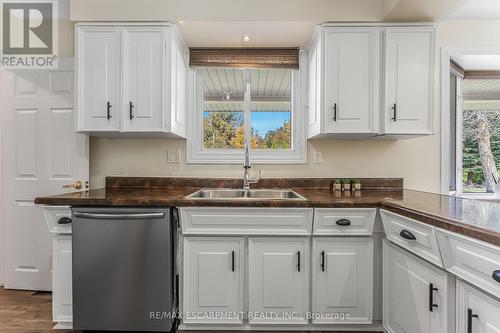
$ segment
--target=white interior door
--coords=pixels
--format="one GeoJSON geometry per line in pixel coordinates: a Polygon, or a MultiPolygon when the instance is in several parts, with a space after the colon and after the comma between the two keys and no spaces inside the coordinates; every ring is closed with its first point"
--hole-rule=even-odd
{"type": "Polygon", "coordinates": [[[39,70],[5,71],[1,73],[2,82],[7,89],[2,116],[3,147],[2,152],[4,197],[3,204],[5,267],[5,287],[14,289],[51,290],[51,239],[40,207],[34,204],[34,197],[74,191],[74,189],[63,189],[62,186],[77,181],[86,182],[89,176],[88,137],[74,132],[73,59],[59,59],[59,70],[39,70]]]}

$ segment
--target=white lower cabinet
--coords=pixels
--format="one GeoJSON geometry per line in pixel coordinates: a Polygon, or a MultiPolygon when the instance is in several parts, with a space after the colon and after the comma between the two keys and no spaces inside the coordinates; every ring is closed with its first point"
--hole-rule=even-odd
{"type": "Polygon", "coordinates": [[[56,234],[53,239],[53,294],[52,305],[53,321],[59,323],[68,323],[72,322],[72,242],[71,235],[56,234]]]}
{"type": "Polygon", "coordinates": [[[249,324],[308,324],[307,313],[309,307],[309,238],[249,238],[249,324]]]}
{"type": "Polygon", "coordinates": [[[243,323],[243,301],[244,297],[243,290],[245,266],[244,253],[244,238],[233,238],[202,237],[198,238],[184,238],[184,280],[183,295],[184,323],[202,323],[221,324],[226,323],[239,324],[243,323]]]}
{"type": "Polygon", "coordinates": [[[384,283],[383,287],[384,293],[383,301],[384,307],[384,327],[390,333],[454,333],[453,311],[454,307],[454,277],[443,270],[430,264],[386,240],[383,247],[384,257],[384,283]]]}
{"type": "Polygon", "coordinates": [[[459,281],[457,284],[457,333],[496,333],[500,332],[500,302],[497,300],[490,297],[467,284],[465,282],[459,281]]]}
{"type": "Polygon", "coordinates": [[[312,324],[367,324],[372,322],[373,298],[373,238],[355,238],[337,237],[335,238],[314,238],[313,243],[312,268],[313,272],[313,299],[312,324]]]}

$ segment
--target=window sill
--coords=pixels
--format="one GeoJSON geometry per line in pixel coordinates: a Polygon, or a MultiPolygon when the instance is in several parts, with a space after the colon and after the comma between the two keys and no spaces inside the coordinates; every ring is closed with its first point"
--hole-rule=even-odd
{"type": "MultiPolygon", "coordinates": [[[[282,151],[278,150],[272,152],[254,150],[250,152],[250,160],[252,164],[272,164],[276,165],[285,164],[307,164],[307,150],[301,151],[282,151]]],[[[243,164],[244,160],[244,155],[243,151],[188,151],[186,161],[187,164],[243,164]]]]}

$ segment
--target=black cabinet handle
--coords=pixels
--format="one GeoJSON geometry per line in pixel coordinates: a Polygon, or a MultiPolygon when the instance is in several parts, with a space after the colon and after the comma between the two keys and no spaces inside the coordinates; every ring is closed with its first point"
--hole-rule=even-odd
{"type": "Polygon", "coordinates": [[[405,239],[410,240],[416,240],[416,237],[409,231],[404,229],[400,232],[400,236],[405,239]]]}
{"type": "Polygon", "coordinates": [[[68,217],[62,217],[58,219],[57,224],[70,224],[72,221],[72,219],[68,217]]]}
{"type": "Polygon", "coordinates": [[[393,110],[393,117],[391,118],[394,122],[397,121],[397,104],[395,103],[394,102],[393,107],[390,108],[393,110]]]}
{"type": "Polygon", "coordinates": [[[233,273],[235,270],[235,251],[232,251],[231,258],[231,267],[233,273]]]}
{"type": "Polygon", "coordinates": [[[340,226],[349,226],[351,225],[351,221],[347,219],[340,219],[336,221],[336,224],[340,226]]]}
{"type": "Polygon", "coordinates": [[[132,102],[129,102],[129,119],[132,120],[134,118],[133,113],[133,108],[134,106],[132,102]]]}
{"type": "Polygon", "coordinates": [[[320,263],[321,271],[324,272],[325,270],[325,251],[321,251],[321,265],[320,263]]]}
{"type": "Polygon", "coordinates": [[[476,314],[473,314],[473,313],[472,309],[468,308],[467,313],[467,333],[472,333],[472,319],[474,318],[478,318],[480,317],[476,314]]]}
{"type": "Polygon", "coordinates": [[[438,290],[438,288],[435,288],[432,282],[431,284],[430,282],[429,287],[429,311],[432,312],[433,312],[433,309],[438,307],[438,305],[436,304],[434,304],[434,292],[437,292],[438,290]]]}
{"type": "Polygon", "coordinates": [[[107,117],[108,121],[112,116],[111,115],[111,107],[112,107],[110,102],[108,100],[107,105],[107,117]]]}
{"type": "Polygon", "coordinates": [[[297,264],[298,262],[297,267],[299,273],[301,270],[301,254],[300,249],[297,253],[297,264]]]}
{"type": "Polygon", "coordinates": [[[495,270],[492,274],[492,278],[496,281],[500,283],[500,270],[495,270]]]}
{"type": "Polygon", "coordinates": [[[333,110],[333,121],[337,121],[337,103],[334,103],[333,110]]]}

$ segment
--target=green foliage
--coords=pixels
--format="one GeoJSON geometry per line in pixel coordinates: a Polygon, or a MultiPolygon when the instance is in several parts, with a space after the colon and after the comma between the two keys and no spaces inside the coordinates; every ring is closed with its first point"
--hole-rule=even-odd
{"type": "Polygon", "coordinates": [[[463,119],[463,129],[464,133],[463,148],[463,157],[462,161],[463,165],[463,181],[464,185],[473,186],[479,186],[483,184],[485,180],[479,154],[477,132],[477,120],[476,113],[481,112],[487,112],[490,125],[489,128],[491,136],[490,140],[490,144],[497,168],[500,168],[500,112],[494,111],[472,111],[464,110],[463,119]]]}
{"type": "MultiPolygon", "coordinates": [[[[218,149],[231,148],[240,149],[244,147],[245,140],[244,121],[244,115],[240,112],[210,112],[203,118],[203,137],[204,147],[210,149],[218,149]]],[[[291,126],[288,120],[279,129],[268,131],[264,137],[255,132],[253,128],[251,130],[251,146],[255,149],[291,149],[291,126]]]]}
{"type": "Polygon", "coordinates": [[[203,120],[203,140],[205,148],[214,149],[234,148],[234,139],[238,133],[237,129],[243,126],[244,116],[242,112],[227,112],[210,112],[203,120]]]}

